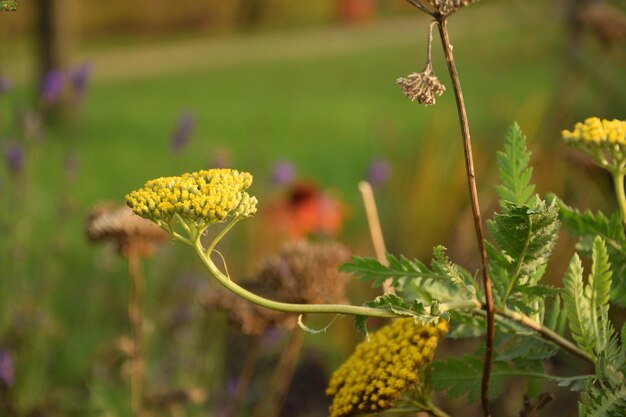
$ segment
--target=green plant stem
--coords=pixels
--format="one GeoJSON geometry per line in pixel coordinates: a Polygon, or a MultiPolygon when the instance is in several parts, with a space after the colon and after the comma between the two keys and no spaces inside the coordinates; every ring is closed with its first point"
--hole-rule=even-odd
{"type": "Polygon", "coordinates": [[[133,348],[130,360],[131,364],[130,369],[131,395],[131,408],[134,417],[141,417],[143,414],[143,380],[144,368],[142,334],[142,323],[143,324],[141,308],[143,291],[143,279],[140,268],[139,261],[139,254],[134,244],[130,243],[128,250],[128,259],[130,280],[129,281],[129,290],[128,313],[132,333],[133,343],[133,348]]]}
{"type": "Polygon", "coordinates": [[[613,173],[613,178],[616,196],[620,210],[622,221],[626,224],[626,196],[624,188],[624,181],[625,173],[621,172],[619,173],[613,173]]]}
{"type": "Polygon", "coordinates": [[[209,256],[210,256],[213,250],[217,244],[231,229],[236,224],[237,224],[240,219],[239,217],[236,217],[222,230],[212,242],[206,251],[208,257],[209,256]]]}
{"type": "Polygon", "coordinates": [[[257,305],[274,310],[292,313],[319,313],[336,314],[361,315],[370,317],[391,318],[397,317],[396,313],[373,308],[348,305],[333,304],[321,305],[297,304],[288,303],[273,301],[259,296],[243,288],[232,281],[217,268],[206,253],[199,240],[198,238],[193,245],[194,249],[209,271],[218,282],[237,295],[257,305]]]}
{"type": "MultiPolygon", "coordinates": [[[[261,297],[241,287],[222,273],[214,264],[202,246],[198,238],[193,246],[195,251],[209,271],[218,282],[237,295],[257,305],[274,310],[291,313],[303,314],[307,313],[318,314],[335,314],[358,315],[370,317],[390,318],[407,317],[393,312],[374,308],[337,304],[297,304],[278,302],[261,297]]],[[[494,309],[495,313],[518,323],[538,333],[543,339],[547,340],[581,358],[595,365],[595,357],[581,349],[573,343],[559,335],[550,329],[543,326],[525,315],[505,309],[494,309]]],[[[486,304],[482,304],[475,300],[444,302],[439,307],[440,313],[456,310],[478,310],[486,312],[487,308],[486,304]]]]}
{"type": "Polygon", "coordinates": [[[493,348],[495,333],[494,305],[491,282],[488,271],[488,263],[476,183],[475,176],[469,124],[459,77],[454,60],[452,49],[448,33],[446,16],[438,16],[437,20],[444,53],[454,89],[463,141],[466,166],[466,172],[476,235],[479,250],[486,305],[487,319],[487,330],[485,359],[481,389],[481,399],[484,417],[490,417],[489,404],[489,386],[491,369],[493,357],[493,348]]]}
{"type": "Polygon", "coordinates": [[[268,389],[264,394],[262,399],[253,412],[252,417],[277,417],[280,413],[293,378],[296,367],[303,345],[305,333],[299,329],[294,329],[291,333],[288,344],[279,361],[275,368],[269,384],[268,389]]]}
{"type": "Polygon", "coordinates": [[[252,378],[253,372],[259,356],[260,335],[253,335],[248,337],[248,344],[245,359],[241,371],[239,375],[237,387],[232,399],[232,409],[233,409],[231,417],[235,417],[238,415],[252,378]]]}
{"type": "MultiPolygon", "coordinates": [[[[518,323],[528,328],[537,332],[542,338],[551,342],[577,356],[595,365],[596,360],[593,355],[581,349],[576,345],[570,341],[564,338],[555,332],[548,328],[543,326],[535,321],[524,315],[519,313],[504,309],[495,309],[495,313],[500,316],[505,317],[518,323]]],[[[483,310],[487,307],[483,306],[483,310]]]]}
{"type": "Polygon", "coordinates": [[[427,402],[423,402],[416,400],[411,400],[407,402],[417,407],[414,411],[422,411],[427,412],[432,415],[436,417],[450,417],[446,412],[436,406],[429,400],[424,400],[427,402]]]}

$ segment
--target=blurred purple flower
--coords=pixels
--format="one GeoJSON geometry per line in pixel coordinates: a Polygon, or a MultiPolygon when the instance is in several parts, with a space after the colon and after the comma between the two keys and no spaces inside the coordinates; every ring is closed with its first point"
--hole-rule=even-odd
{"type": "Polygon", "coordinates": [[[295,177],[295,169],[292,163],[288,161],[280,161],[274,165],[271,180],[276,185],[288,185],[292,183],[295,177]]]}
{"type": "Polygon", "coordinates": [[[14,383],[15,375],[15,366],[13,357],[11,353],[6,349],[2,349],[0,352],[0,383],[10,387],[14,383]]]}
{"type": "Polygon", "coordinates": [[[284,333],[282,330],[275,327],[271,327],[266,330],[263,334],[261,338],[261,343],[265,350],[271,347],[276,345],[282,338],[284,333]]]}
{"type": "Polygon", "coordinates": [[[60,99],[63,89],[63,73],[59,70],[54,69],[45,74],[42,80],[40,95],[41,99],[44,104],[48,105],[55,104],[60,99]]]}
{"type": "Polygon", "coordinates": [[[391,167],[387,160],[379,159],[372,162],[368,168],[367,173],[367,180],[374,188],[381,185],[388,181],[391,173],[391,167]]]}
{"type": "Polygon", "coordinates": [[[232,158],[231,153],[228,149],[217,149],[212,156],[209,165],[212,168],[224,168],[229,166],[232,158]]]}
{"type": "Polygon", "coordinates": [[[0,95],[10,90],[12,86],[11,80],[9,78],[5,77],[0,77],[0,95]]]}
{"type": "Polygon", "coordinates": [[[10,173],[14,175],[18,175],[21,171],[23,167],[24,157],[24,151],[22,146],[16,143],[11,143],[5,148],[4,153],[5,160],[9,169],[10,173]]]}
{"type": "Polygon", "coordinates": [[[240,380],[241,379],[232,377],[228,379],[227,388],[228,393],[232,398],[237,392],[240,384],[240,380]]]}
{"type": "Polygon", "coordinates": [[[91,75],[92,71],[92,66],[90,62],[84,62],[78,66],[71,69],[69,73],[69,78],[73,93],[76,99],[80,100],[84,97],[89,79],[91,75]]]}
{"type": "Polygon", "coordinates": [[[180,117],[177,125],[171,138],[170,143],[170,149],[174,152],[179,152],[186,147],[189,141],[191,135],[196,125],[195,118],[192,114],[188,112],[184,112],[180,117]]]}

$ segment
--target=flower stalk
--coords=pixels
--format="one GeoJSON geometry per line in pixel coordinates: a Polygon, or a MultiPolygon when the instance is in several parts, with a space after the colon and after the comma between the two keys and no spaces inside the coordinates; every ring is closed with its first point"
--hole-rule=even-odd
{"type": "Polygon", "coordinates": [[[484,368],[481,389],[481,399],[484,416],[489,417],[489,386],[495,334],[494,304],[491,281],[489,274],[483,227],[478,198],[469,125],[463,94],[453,55],[447,27],[446,15],[437,19],[444,52],[455,95],[464,148],[466,174],[470,196],[473,217],[481,264],[481,271],[485,295],[487,319],[487,332],[484,368]]]}
{"type": "Polygon", "coordinates": [[[613,179],[616,196],[620,210],[622,220],[626,225],[626,196],[624,188],[624,184],[625,172],[618,172],[613,174],[613,179]]]}

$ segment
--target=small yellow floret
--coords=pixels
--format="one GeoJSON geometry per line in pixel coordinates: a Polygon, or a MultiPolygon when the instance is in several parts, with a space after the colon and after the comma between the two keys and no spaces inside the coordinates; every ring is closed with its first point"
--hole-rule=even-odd
{"type": "Polygon", "coordinates": [[[211,169],[172,177],[163,177],[149,181],[141,189],[133,191],[126,196],[127,205],[138,215],[159,224],[168,223],[177,215],[185,221],[200,227],[224,221],[229,217],[248,217],[255,213],[257,201],[255,197],[251,197],[245,190],[252,184],[252,174],[229,169],[211,169]]]}
{"type": "Polygon", "coordinates": [[[390,324],[371,334],[369,340],[359,344],[354,352],[340,368],[335,371],[329,383],[326,394],[335,397],[329,409],[330,417],[348,417],[364,410],[380,410],[392,407],[394,401],[405,391],[418,384],[418,370],[428,366],[432,361],[437,343],[448,332],[448,322],[443,320],[436,325],[421,325],[410,319],[396,319],[390,324]],[[353,401],[357,398],[358,402],[353,401]]]}
{"type": "Polygon", "coordinates": [[[562,136],[567,141],[585,141],[595,143],[606,143],[626,145],[626,121],[616,120],[618,119],[610,120],[604,119],[602,120],[596,117],[587,118],[583,123],[577,123],[572,131],[562,130],[562,136]]]}

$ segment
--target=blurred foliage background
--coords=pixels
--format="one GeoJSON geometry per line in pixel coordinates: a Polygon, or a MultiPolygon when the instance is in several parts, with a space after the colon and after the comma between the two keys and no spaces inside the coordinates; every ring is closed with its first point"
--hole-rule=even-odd
{"type": "MultiPolygon", "coordinates": [[[[453,259],[473,271],[478,267],[453,94],[449,90],[431,109],[406,101],[394,83],[396,78],[423,69],[428,19],[400,0],[227,0],[160,2],[149,1],[43,0],[19,3],[17,12],[0,12],[0,147],[4,160],[0,172],[0,410],[1,416],[130,416],[128,369],[127,262],[112,248],[88,243],[84,227],[90,209],[104,201],[122,205],[125,194],[152,178],[223,165],[252,172],[256,178],[251,192],[261,200],[259,216],[240,224],[221,246],[232,277],[253,277],[262,261],[291,239],[339,240],[360,256],[374,254],[356,183],[367,179],[374,185],[388,251],[428,260],[433,244],[446,244],[453,259]],[[301,223],[301,214],[318,219],[297,231],[281,226],[301,223]]],[[[538,193],[554,192],[575,207],[613,210],[609,177],[562,146],[559,131],[590,115],[623,119],[626,101],[624,3],[581,0],[485,0],[451,17],[450,29],[470,116],[482,208],[487,217],[496,208],[494,160],[507,128],[516,120],[528,136],[538,193]]],[[[270,376],[290,340],[292,330],[269,330],[255,343],[231,326],[226,314],[203,308],[202,299],[214,287],[188,248],[166,243],[141,264],[145,276],[144,321],[146,415],[183,416],[232,416],[240,369],[252,343],[261,346],[247,394],[238,399],[240,415],[250,415],[265,393],[270,376]]],[[[282,409],[282,416],[316,416],[325,414],[324,383],[360,338],[347,319],[340,319],[327,334],[304,336],[304,346],[282,409]]],[[[573,250],[572,241],[563,235],[549,273],[557,286],[573,250]]],[[[523,401],[521,382],[497,403],[500,416],[516,416],[523,401]]],[[[360,303],[378,294],[354,281],[348,285],[351,302],[360,303]]],[[[546,410],[574,410],[574,404],[566,392],[556,391],[557,399],[546,410]]],[[[451,91],[442,56],[435,42],[434,68],[451,91]]],[[[566,354],[550,365],[567,370],[581,365],[566,354]]],[[[442,348],[443,354],[471,348],[451,342],[442,348]]],[[[531,382],[533,393],[548,389],[531,382]]]]}

